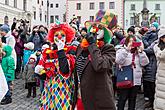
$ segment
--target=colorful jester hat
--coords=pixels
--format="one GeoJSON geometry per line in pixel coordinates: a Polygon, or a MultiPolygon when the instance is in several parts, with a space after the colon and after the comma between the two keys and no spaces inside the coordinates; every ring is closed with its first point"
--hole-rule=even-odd
{"type": "Polygon", "coordinates": [[[50,29],[48,33],[47,39],[52,43],[54,43],[54,39],[56,31],[57,32],[61,32],[62,31],[66,38],[66,43],[69,44],[71,43],[75,36],[75,32],[73,28],[72,28],[66,23],[60,23],[57,19],[56,22],[50,25],[50,29]]]}
{"type": "Polygon", "coordinates": [[[117,26],[117,16],[115,14],[111,13],[110,12],[109,10],[103,11],[105,10],[100,10],[96,13],[95,20],[93,22],[89,21],[86,21],[85,24],[86,28],[87,26],[88,32],[92,32],[91,31],[91,28],[95,28],[94,25],[95,27],[96,25],[96,29],[92,29],[93,30],[97,32],[98,31],[100,30],[97,28],[99,25],[102,25],[104,32],[104,42],[109,43],[110,43],[113,35],[111,30],[117,26]]]}

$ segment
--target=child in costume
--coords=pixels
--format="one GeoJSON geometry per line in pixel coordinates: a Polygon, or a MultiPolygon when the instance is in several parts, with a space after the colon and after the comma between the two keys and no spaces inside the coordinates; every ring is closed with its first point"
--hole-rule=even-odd
{"type": "Polygon", "coordinates": [[[27,64],[25,66],[24,71],[24,75],[23,75],[25,80],[26,86],[27,84],[28,93],[26,97],[29,98],[31,97],[31,93],[33,90],[33,98],[36,97],[36,80],[34,72],[35,67],[37,58],[35,54],[32,54],[29,59],[27,64]]]}
{"type": "Polygon", "coordinates": [[[12,102],[12,96],[11,98],[12,94],[12,90],[11,92],[12,88],[12,84],[13,85],[12,81],[14,80],[15,76],[15,65],[14,58],[11,56],[12,52],[12,47],[8,45],[5,45],[3,48],[3,54],[2,63],[1,63],[4,74],[8,85],[8,89],[9,89],[5,96],[5,97],[1,102],[2,105],[8,104],[12,102]]]}
{"type": "Polygon", "coordinates": [[[46,77],[44,89],[41,96],[41,105],[40,110],[49,110],[47,109],[54,110],[71,110],[72,108],[72,102],[73,86],[72,71],[73,73],[75,59],[74,55],[68,53],[70,52],[68,51],[75,50],[74,48],[67,45],[66,46],[66,42],[68,45],[74,38],[75,31],[67,24],[62,24],[58,23],[60,24],[54,24],[52,25],[47,38],[53,45],[54,43],[54,47],[53,49],[49,48],[45,49],[42,54],[42,57],[35,69],[35,72],[41,74],[39,75],[46,74],[46,77]]]}

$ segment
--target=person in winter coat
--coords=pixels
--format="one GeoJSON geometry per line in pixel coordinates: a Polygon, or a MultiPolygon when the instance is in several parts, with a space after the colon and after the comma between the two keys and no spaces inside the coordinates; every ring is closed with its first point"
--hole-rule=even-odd
{"type": "Polygon", "coordinates": [[[129,88],[118,88],[118,93],[119,97],[117,106],[118,110],[124,110],[125,104],[128,99],[128,110],[135,110],[136,101],[136,97],[138,92],[139,86],[141,85],[142,71],[142,67],[148,64],[149,62],[148,58],[143,49],[141,46],[142,45],[133,45],[136,43],[140,43],[135,41],[137,40],[131,36],[128,36],[125,41],[124,47],[118,50],[117,49],[116,56],[116,63],[119,67],[123,68],[121,67],[132,65],[133,71],[133,87],[129,88]]]}
{"type": "Polygon", "coordinates": [[[76,83],[75,81],[76,87],[76,91],[74,99],[75,99],[77,110],[116,110],[115,103],[115,102],[112,85],[112,66],[115,61],[115,50],[114,46],[110,44],[110,41],[112,36],[110,34],[106,34],[104,33],[109,33],[110,30],[100,23],[96,22],[98,23],[92,23],[90,27],[87,29],[89,30],[87,35],[86,36],[82,41],[77,50],[76,57],[75,77],[76,76],[77,76],[76,83]]]}
{"type": "Polygon", "coordinates": [[[23,68],[22,66],[22,73],[25,66],[28,62],[29,58],[31,55],[32,54],[34,53],[33,49],[34,51],[34,43],[30,42],[25,44],[24,45],[23,58],[23,66],[22,64],[23,68]]]}
{"type": "Polygon", "coordinates": [[[124,33],[123,29],[118,29],[118,28],[114,31],[114,35],[112,40],[111,43],[112,44],[115,46],[119,45],[122,40],[122,39],[126,38],[124,37],[124,33]]]}
{"type": "Polygon", "coordinates": [[[34,51],[35,51],[40,48],[41,48],[43,43],[45,42],[44,38],[41,34],[38,29],[38,27],[34,27],[30,38],[29,38],[28,42],[33,42],[34,44],[34,51]]]}
{"type": "Polygon", "coordinates": [[[48,32],[47,31],[46,27],[45,27],[42,25],[39,26],[39,31],[41,35],[45,40],[46,37],[48,32]]]}
{"type": "Polygon", "coordinates": [[[16,43],[15,45],[15,49],[17,56],[17,60],[16,71],[15,71],[16,73],[15,76],[17,80],[20,76],[20,75],[22,64],[23,52],[24,46],[24,42],[22,38],[21,39],[18,31],[19,30],[14,29],[12,34],[15,38],[16,43]]]}
{"type": "Polygon", "coordinates": [[[12,47],[8,45],[7,45],[3,47],[3,52],[2,65],[1,63],[3,71],[8,85],[8,89],[9,89],[5,96],[1,102],[2,106],[3,105],[7,104],[12,103],[12,97],[11,99],[12,92],[12,88],[11,90],[13,82],[12,81],[14,80],[15,76],[15,68],[14,68],[15,66],[14,59],[11,54],[12,54],[12,47]]]}
{"type": "Polygon", "coordinates": [[[143,40],[144,46],[144,50],[148,57],[150,62],[149,63],[149,64],[144,67],[143,82],[144,93],[145,101],[145,108],[153,108],[154,97],[155,91],[155,84],[157,68],[157,63],[156,56],[155,56],[153,48],[156,43],[158,38],[158,33],[157,35],[158,29],[158,25],[159,27],[158,23],[154,22],[154,24],[153,22],[150,28],[150,31],[146,33],[143,40]]]}
{"type": "Polygon", "coordinates": [[[7,27],[9,26],[5,24],[1,26],[0,29],[0,33],[2,37],[2,43],[4,43],[4,45],[8,45],[12,47],[12,57],[14,58],[15,66],[14,68],[16,69],[16,64],[17,58],[16,53],[14,48],[16,43],[14,36],[11,35],[11,32],[9,27],[7,27]]]}
{"type": "Polygon", "coordinates": [[[36,81],[34,72],[37,58],[35,54],[32,54],[29,59],[27,64],[26,65],[24,69],[24,74],[23,72],[24,76],[23,74],[25,80],[26,86],[27,84],[28,93],[26,97],[29,98],[31,97],[31,93],[33,90],[33,98],[36,97],[36,81]]]}
{"type": "Polygon", "coordinates": [[[155,96],[154,105],[154,110],[165,110],[165,94],[164,96],[165,92],[165,81],[164,83],[165,79],[165,28],[163,25],[160,29],[159,33],[158,34],[159,40],[158,44],[155,45],[154,48],[155,55],[157,59],[157,67],[156,82],[155,96]]]}

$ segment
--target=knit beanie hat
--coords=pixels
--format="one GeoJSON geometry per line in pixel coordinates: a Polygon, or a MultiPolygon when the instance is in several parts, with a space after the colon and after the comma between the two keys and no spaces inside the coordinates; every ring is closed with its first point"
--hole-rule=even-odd
{"type": "Polygon", "coordinates": [[[81,30],[81,32],[84,31],[87,33],[87,28],[85,27],[84,26],[81,30]]]}
{"type": "Polygon", "coordinates": [[[127,33],[130,31],[134,34],[135,34],[135,27],[134,26],[130,26],[132,27],[128,28],[127,33]]]}
{"type": "Polygon", "coordinates": [[[32,54],[29,59],[30,61],[30,59],[34,59],[35,62],[37,60],[37,56],[34,54],[32,54]]]}
{"type": "Polygon", "coordinates": [[[158,34],[158,38],[160,38],[164,36],[165,36],[165,26],[161,26],[159,31],[158,34]]]}
{"type": "Polygon", "coordinates": [[[24,47],[30,50],[33,50],[34,48],[34,43],[33,42],[29,42],[29,43],[24,44],[24,47]]]}
{"type": "Polygon", "coordinates": [[[157,29],[159,28],[159,24],[157,22],[153,22],[152,25],[153,26],[157,29]]]}
{"type": "Polygon", "coordinates": [[[5,24],[0,27],[0,31],[3,31],[7,33],[11,30],[10,29],[8,25],[5,24]]]}

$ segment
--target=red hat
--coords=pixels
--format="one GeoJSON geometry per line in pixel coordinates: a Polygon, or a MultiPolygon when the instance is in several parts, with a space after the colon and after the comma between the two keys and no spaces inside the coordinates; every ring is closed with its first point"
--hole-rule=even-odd
{"type": "Polygon", "coordinates": [[[51,29],[49,31],[47,38],[49,41],[53,43],[54,41],[54,33],[57,31],[63,30],[65,32],[66,36],[66,41],[67,43],[71,43],[71,42],[74,38],[75,37],[75,33],[74,29],[69,26],[68,24],[64,23],[65,24],[60,24],[56,25],[58,24],[53,24],[51,25],[51,29]]]}

